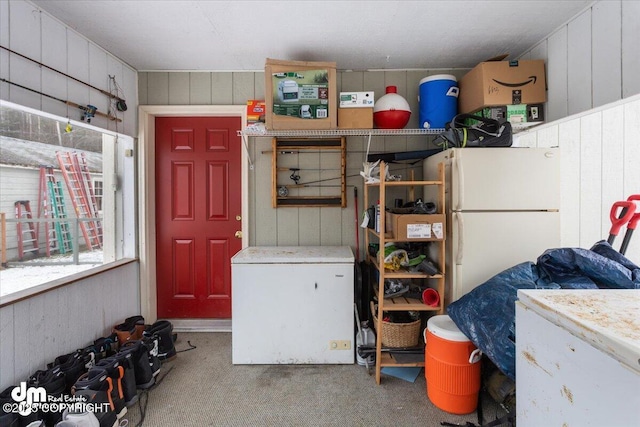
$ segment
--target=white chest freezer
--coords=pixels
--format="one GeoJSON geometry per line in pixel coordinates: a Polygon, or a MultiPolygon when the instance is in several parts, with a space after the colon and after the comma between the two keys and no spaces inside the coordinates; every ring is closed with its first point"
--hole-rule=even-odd
{"type": "Polygon", "coordinates": [[[354,364],[354,255],[348,246],[316,246],[311,247],[248,247],[237,253],[232,259],[232,364],[354,364]]]}
{"type": "Polygon", "coordinates": [[[519,290],[516,306],[516,402],[518,427],[559,426],[640,426],[640,290],[519,290]]]}

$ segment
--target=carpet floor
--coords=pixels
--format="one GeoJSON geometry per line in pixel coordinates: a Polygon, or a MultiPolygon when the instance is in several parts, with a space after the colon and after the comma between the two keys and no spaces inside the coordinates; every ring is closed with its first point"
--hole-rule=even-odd
{"type": "MultiPolygon", "coordinates": [[[[163,364],[156,386],[147,393],[140,393],[140,402],[131,407],[125,417],[129,427],[138,426],[166,427],[181,426],[366,426],[439,426],[444,422],[465,426],[467,422],[478,424],[477,414],[453,415],[437,408],[428,400],[423,370],[414,383],[384,374],[380,385],[376,385],[375,376],[368,374],[365,367],[356,365],[233,365],[231,361],[231,333],[179,333],[176,348],[179,353],[175,360],[163,364]],[[197,347],[189,350],[190,345],[197,347]]],[[[483,401],[484,422],[490,421],[505,414],[488,396],[483,401]]]]}

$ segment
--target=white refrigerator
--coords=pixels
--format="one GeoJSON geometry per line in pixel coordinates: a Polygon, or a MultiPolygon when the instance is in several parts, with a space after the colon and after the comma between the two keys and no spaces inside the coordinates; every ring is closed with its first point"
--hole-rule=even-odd
{"type": "MultiPolygon", "coordinates": [[[[447,214],[446,257],[446,285],[445,304],[451,303],[495,275],[524,261],[534,261],[547,249],[560,247],[560,152],[558,148],[456,148],[447,150],[427,158],[423,165],[423,176],[425,180],[437,180],[438,164],[443,163],[445,167],[445,210],[447,214]]],[[[436,200],[435,195],[425,192],[425,201],[436,200]]]]}

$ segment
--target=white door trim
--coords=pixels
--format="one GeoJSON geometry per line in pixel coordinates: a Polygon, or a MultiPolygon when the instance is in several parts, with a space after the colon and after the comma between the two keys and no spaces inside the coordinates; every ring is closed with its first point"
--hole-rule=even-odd
{"type": "MultiPolygon", "coordinates": [[[[167,106],[141,105],[138,110],[139,116],[138,155],[138,203],[140,279],[140,308],[146,322],[154,322],[157,318],[156,267],[155,211],[155,117],[178,117],[183,116],[240,117],[243,131],[246,124],[246,106],[239,106],[187,105],[183,106],[173,105],[167,106]]],[[[242,149],[241,191],[242,215],[241,227],[242,231],[242,248],[246,247],[248,240],[248,165],[247,146],[242,149]]],[[[241,143],[245,144],[244,138],[241,143]]]]}

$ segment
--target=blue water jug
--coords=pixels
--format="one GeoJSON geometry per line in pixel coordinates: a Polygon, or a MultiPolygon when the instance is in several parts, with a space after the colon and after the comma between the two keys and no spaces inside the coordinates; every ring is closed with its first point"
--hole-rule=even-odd
{"type": "Polygon", "coordinates": [[[420,80],[418,101],[419,103],[419,127],[435,129],[444,128],[446,123],[450,122],[457,113],[457,104],[459,91],[456,77],[452,75],[441,74],[426,77],[420,80]]]}

